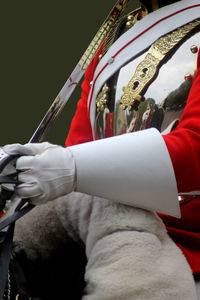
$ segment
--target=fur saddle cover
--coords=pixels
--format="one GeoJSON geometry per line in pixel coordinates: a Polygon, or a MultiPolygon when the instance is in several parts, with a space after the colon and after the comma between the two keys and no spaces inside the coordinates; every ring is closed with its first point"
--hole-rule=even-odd
{"type": "Polygon", "coordinates": [[[127,300],[131,299],[144,300],[148,299],[153,300],[193,300],[197,299],[193,277],[189,265],[181,252],[168,236],[164,225],[158,216],[152,212],[114,203],[109,200],[74,192],[69,195],[43,205],[37,206],[28,214],[16,222],[13,253],[11,264],[16,273],[17,265],[21,267],[26,283],[26,287],[32,298],[30,299],[49,299],[116,300],[127,300]]]}

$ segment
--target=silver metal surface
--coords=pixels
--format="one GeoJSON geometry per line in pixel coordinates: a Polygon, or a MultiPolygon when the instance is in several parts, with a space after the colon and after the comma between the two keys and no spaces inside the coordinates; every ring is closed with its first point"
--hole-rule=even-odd
{"type": "Polygon", "coordinates": [[[123,93],[122,88],[126,86],[130,80],[139,64],[143,61],[147,54],[148,50],[125,66],[120,71],[115,85],[108,85],[109,90],[107,102],[105,109],[97,113],[96,120],[96,129],[98,138],[103,138],[107,137],[145,129],[153,127],[157,128],[163,134],[170,132],[177,124],[183,112],[192,83],[192,81],[195,71],[195,66],[197,58],[197,52],[191,50],[195,44],[198,48],[200,45],[200,34],[198,31],[183,41],[183,43],[177,48],[173,50],[170,56],[159,68],[157,76],[152,81],[142,95],[143,101],[139,103],[138,110],[133,109],[132,111],[124,110],[120,109],[120,99],[123,93]]]}

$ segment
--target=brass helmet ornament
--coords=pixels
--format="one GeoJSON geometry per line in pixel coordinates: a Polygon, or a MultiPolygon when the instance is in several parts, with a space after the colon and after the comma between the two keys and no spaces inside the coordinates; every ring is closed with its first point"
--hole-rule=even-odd
{"type": "Polygon", "coordinates": [[[140,2],[145,5],[145,6],[149,12],[152,11],[159,9],[159,8],[167,5],[172,4],[178,1],[181,1],[179,0],[141,0],[140,2]]]}

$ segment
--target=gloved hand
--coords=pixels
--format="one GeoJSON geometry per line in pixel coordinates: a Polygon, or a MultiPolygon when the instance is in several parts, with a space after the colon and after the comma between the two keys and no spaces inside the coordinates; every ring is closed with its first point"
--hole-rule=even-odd
{"type": "Polygon", "coordinates": [[[16,169],[20,171],[18,177],[18,178],[22,183],[16,187],[16,194],[23,198],[30,198],[30,202],[35,205],[41,204],[67,194],[73,191],[76,183],[75,176],[75,162],[73,157],[71,151],[66,148],[45,142],[46,143],[20,145],[21,144],[15,144],[4,146],[4,151],[9,154],[14,155],[21,155],[21,157],[17,159],[16,165],[16,169]]]}

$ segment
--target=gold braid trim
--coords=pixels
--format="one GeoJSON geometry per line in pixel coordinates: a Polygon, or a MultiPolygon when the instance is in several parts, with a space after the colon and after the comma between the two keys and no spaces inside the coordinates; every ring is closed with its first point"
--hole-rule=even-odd
{"type": "Polygon", "coordinates": [[[81,58],[79,62],[79,66],[84,70],[86,70],[95,55],[105,39],[113,29],[118,19],[121,15],[125,9],[129,1],[130,0],[119,0],[116,4],[114,11],[108,18],[107,20],[101,27],[90,44],[81,58]]]}

